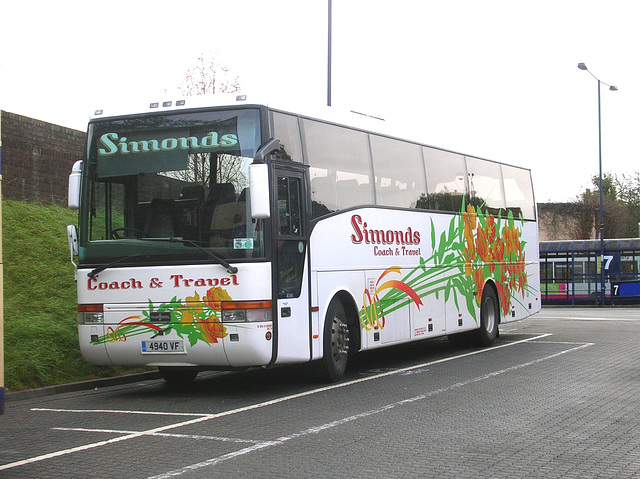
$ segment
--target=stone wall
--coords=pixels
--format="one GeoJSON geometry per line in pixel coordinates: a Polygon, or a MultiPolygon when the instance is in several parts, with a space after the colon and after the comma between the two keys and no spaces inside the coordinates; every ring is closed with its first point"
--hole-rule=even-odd
{"type": "Polygon", "coordinates": [[[573,202],[574,203],[565,202],[567,203],[538,203],[538,215],[539,241],[562,240],[595,239],[597,236],[596,221],[598,210],[594,207],[573,202]]]}
{"type": "Polygon", "coordinates": [[[48,204],[53,203],[66,206],[67,198],[68,177],[74,162],[82,157],[85,138],[85,132],[75,130],[9,112],[1,111],[2,156],[2,187],[3,197],[7,199],[48,204]]]}

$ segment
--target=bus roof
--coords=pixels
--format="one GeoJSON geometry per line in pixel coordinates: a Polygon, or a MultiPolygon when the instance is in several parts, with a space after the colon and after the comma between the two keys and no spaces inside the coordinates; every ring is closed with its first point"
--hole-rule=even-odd
{"type": "Polygon", "coordinates": [[[239,93],[228,94],[203,95],[195,96],[178,96],[176,100],[168,99],[158,100],[146,103],[139,102],[122,105],[115,105],[108,109],[100,109],[95,111],[90,118],[92,120],[150,113],[168,112],[219,107],[233,107],[237,106],[248,107],[266,107],[299,115],[358,128],[365,128],[360,124],[356,124],[359,120],[375,118],[379,123],[385,120],[353,112],[344,111],[334,107],[309,107],[299,102],[295,104],[281,101],[274,103],[266,99],[239,93]]]}
{"type": "MultiPolygon", "coordinates": [[[[440,147],[429,144],[409,132],[401,126],[388,123],[382,118],[351,110],[346,110],[331,106],[305,105],[302,100],[296,99],[294,104],[291,100],[282,100],[272,103],[263,98],[239,93],[191,96],[176,96],[177,99],[169,99],[154,101],[146,103],[139,102],[116,105],[107,109],[97,109],[90,117],[90,122],[97,121],[104,119],[146,114],[170,113],[190,110],[223,107],[265,107],[270,109],[353,128],[401,140],[444,151],[497,163],[501,162],[440,147]]],[[[516,166],[510,163],[502,163],[517,168],[530,171],[530,168],[516,166]]]]}

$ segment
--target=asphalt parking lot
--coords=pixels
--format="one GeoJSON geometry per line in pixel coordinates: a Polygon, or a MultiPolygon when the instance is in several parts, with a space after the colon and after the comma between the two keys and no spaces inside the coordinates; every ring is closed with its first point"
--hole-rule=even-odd
{"type": "Polygon", "coordinates": [[[443,338],[360,355],[342,383],[320,385],[305,366],[203,375],[189,391],[172,391],[160,380],[147,377],[141,382],[31,397],[10,397],[6,415],[0,418],[0,477],[181,477],[190,478],[221,477],[501,477],[640,477],[640,347],[640,308],[549,308],[532,318],[502,326],[500,338],[492,349],[454,348],[443,338]]]}

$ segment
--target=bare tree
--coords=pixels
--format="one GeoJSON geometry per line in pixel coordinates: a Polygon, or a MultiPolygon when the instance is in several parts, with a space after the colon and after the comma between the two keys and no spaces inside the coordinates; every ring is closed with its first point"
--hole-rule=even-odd
{"type": "MultiPolygon", "coordinates": [[[[218,52],[207,51],[200,54],[192,67],[187,70],[184,79],[178,89],[183,95],[188,96],[206,95],[236,92],[240,90],[240,83],[239,76],[232,73],[231,69],[218,52]]],[[[167,175],[186,183],[198,185],[208,188],[210,184],[228,182],[233,184],[237,188],[246,183],[242,168],[242,160],[234,155],[222,153],[190,153],[186,170],[168,172],[167,175]]]]}
{"type": "Polygon", "coordinates": [[[240,83],[239,76],[233,74],[230,67],[223,61],[218,53],[214,52],[202,52],[192,68],[188,69],[184,80],[182,84],[179,88],[180,92],[187,96],[191,96],[224,93],[233,93],[240,90],[240,83]]]}

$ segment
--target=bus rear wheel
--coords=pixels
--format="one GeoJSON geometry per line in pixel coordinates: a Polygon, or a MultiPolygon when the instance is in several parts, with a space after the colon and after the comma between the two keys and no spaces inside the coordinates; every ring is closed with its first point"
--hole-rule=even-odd
{"type": "Polygon", "coordinates": [[[476,332],[477,336],[476,337],[478,343],[483,346],[488,346],[492,345],[498,335],[499,309],[498,303],[494,289],[490,285],[486,285],[483,291],[480,312],[480,328],[476,332]]]}
{"type": "Polygon", "coordinates": [[[334,298],[330,304],[325,317],[323,344],[323,357],[320,361],[320,370],[321,378],[329,382],[336,382],[342,378],[346,369],[349,353],[350,331],[345,310],[340,300],[334,298]]]}

